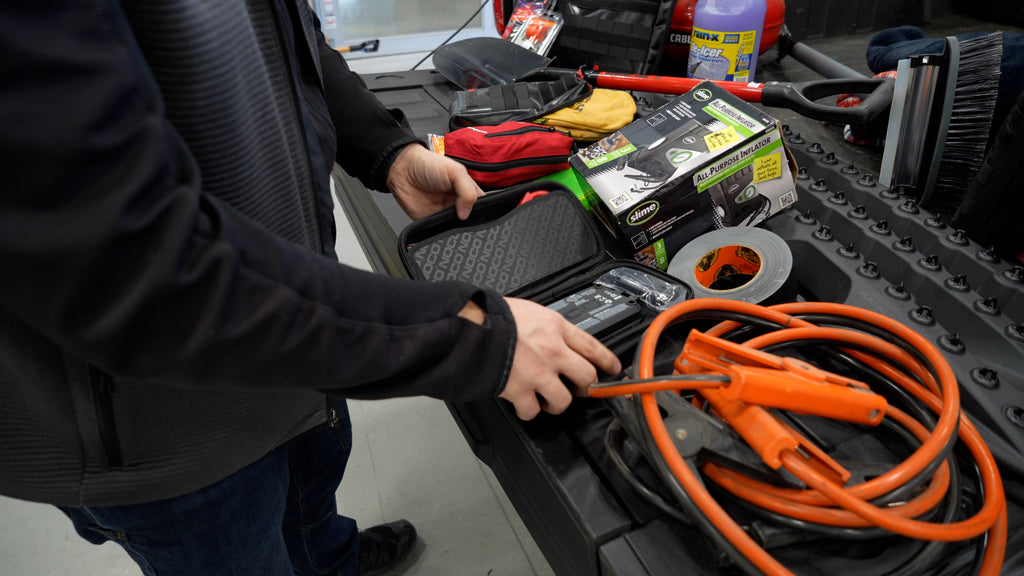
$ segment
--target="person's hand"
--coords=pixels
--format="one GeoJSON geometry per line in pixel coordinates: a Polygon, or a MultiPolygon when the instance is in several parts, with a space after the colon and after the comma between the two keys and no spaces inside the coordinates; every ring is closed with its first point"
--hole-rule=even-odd
{"type": "Polygon", "coordinates": [[[413,143],[404,147],[392,164],[387,177],[387,185],[400,206],[412,219],[417,220],[455,204],[458,219],[466,219],[478,197],[484,194],[462,164],[431,151],[419,144],[413,143]]]}
{"type": "Polygon", "coordinates": [[[560,378],[564,376],[576,385],[576,394],[585,396],[589,385],[597,382],[599,369],[608,374],[618,374],[621,370],[621,364],[617,357],[594,337],[569,322],[556,312],[531,301],[513,298],[506,298],[516,323],[517,339],[511,371],[505,388],[499,396],[513,403],[518,417],[524,420],[531,420],[542,410],[554,414],[562,413],[571,404],[572,394],[560,378]]]}

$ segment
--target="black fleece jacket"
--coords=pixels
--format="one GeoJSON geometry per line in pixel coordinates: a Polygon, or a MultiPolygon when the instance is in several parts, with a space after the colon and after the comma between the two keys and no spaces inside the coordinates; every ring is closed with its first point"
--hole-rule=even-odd
{"type": "Polygon", "coordinates": [[[340,55],[326,47],[304,0],[225,0],[210,3],[65,0],[44,4],[25,0],[0,6],[0,188],[0,442],[0,494],[61,504],[118,504],[174,496],[208,484],[246,465],[289,438],[325,420],[323,389],[351,397],[426,395],[455,401],[497,395],[505,384],[516,334],[508,308],[497,294],[459,283],[419,283],[371,274],[339,265],[334,258],[329,173],[334,160],[368,184],[380,188],[397,148],[415,140],[348,69],[340,55]],[[456,316],[470,298],[485,307],[488,321],[481,327],[456,316]]]}

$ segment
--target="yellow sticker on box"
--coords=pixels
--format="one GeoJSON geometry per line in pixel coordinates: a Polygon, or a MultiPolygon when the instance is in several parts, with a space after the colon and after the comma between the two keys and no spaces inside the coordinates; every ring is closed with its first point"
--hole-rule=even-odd
{"type": "Polygon", "coordinates": [[[755,159],[753,182],[759,183],[775,179],[781,177],[783,173],[782,156],[781,152],[761,157],[755,159]]]}
{"type": "Polygon", "coordinates": [[[743,137],[737,132],[735,128],[730,125],[723,129],[704,136],[705,143],[706,143],[710,152],[731,146],[742,141],[743,137]]]}

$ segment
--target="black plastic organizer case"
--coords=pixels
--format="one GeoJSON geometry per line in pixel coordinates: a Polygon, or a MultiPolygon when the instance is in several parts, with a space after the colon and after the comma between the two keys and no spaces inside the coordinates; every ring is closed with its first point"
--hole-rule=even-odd
{"type": "MultiPolygon", "coordinates": [[[[398,236],[403,263],[413,279],[428,281],[458,280],[494,290],[503,295],[525,298],[547,305],[586,289],[612,269],[631,269],[678,287],[683,300],[692,296],[691,289],[679,280],[661,271],[630,260],[613,258],[606,252],[601,231],[574,194],[556,181],[532,181],[487,194],[476,202],[469,219],[459,221],[451,208],[408,225],[398,236]],[[547,191],[521,204],[525,195],[538,191],[547,191]]],[[[613,330],[596,336],[620,354],[635,344],[640,334],[661,310],[645,305],[635,304],[636,313],[631,321],[621,323],[613,330]]]]}

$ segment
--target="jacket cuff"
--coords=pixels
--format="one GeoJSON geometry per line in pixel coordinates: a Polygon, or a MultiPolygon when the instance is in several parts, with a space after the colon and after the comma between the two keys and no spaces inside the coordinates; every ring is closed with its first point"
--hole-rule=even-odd
{"type": "Polygon", "coordinates": [[[517,342],[517,333],[514,318],[506,301],[495,292],[488,290],[480,290],[470,299],[483,308],[487,317],[487,322],[496,328],[505,330],[506,336],[506,344],[500,376],[497,380],[497,387],[491,394],[496,397],[501,394],[507,385],[510,374],[517,342]]]}
{"type": "Polygon", "coordinates": [[[416,143],[427,147],[426,143],[422,140],[411,135],[397,139],[379,155],[371,171],[371,185],[374,190],[390,193],[390,189],[387,186],[387,178],[391,168],[398,155],[407,145],[416,143]]]}

